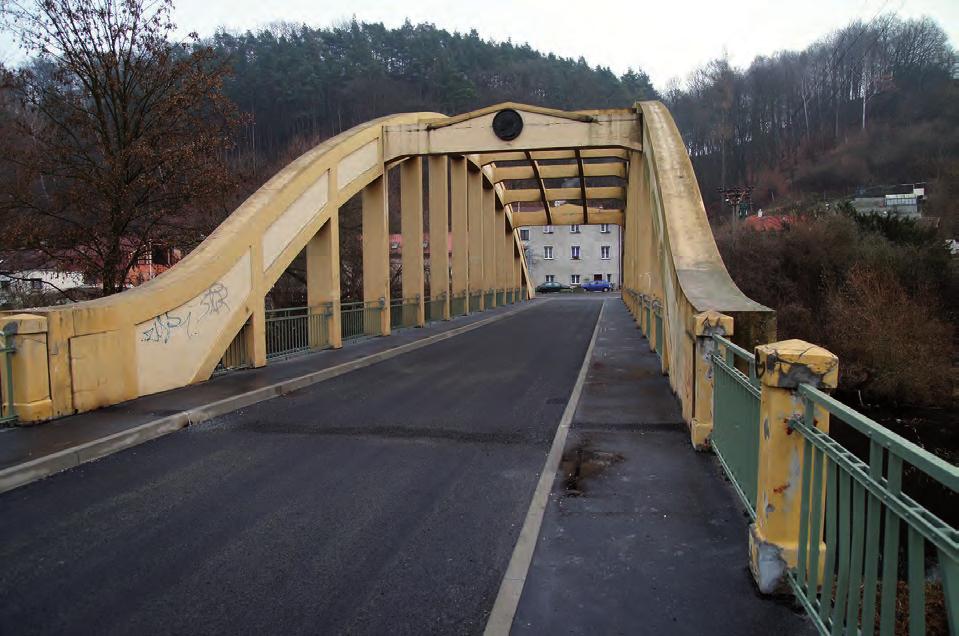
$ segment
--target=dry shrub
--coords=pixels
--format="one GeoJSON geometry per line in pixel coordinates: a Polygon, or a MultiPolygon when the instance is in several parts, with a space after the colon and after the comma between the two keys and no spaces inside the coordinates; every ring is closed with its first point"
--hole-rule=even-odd
{"type": "Polygon", "coordinates": [[[789,192],[790,181],[781,169],[767,168],[760,169],[755,179],[754,200],[758,202],[763,202],[767,205],[781,198],[789,192]]]}
{"type": "Polygon", "coordinates": [[[910,296],[890,269],[858,263],[851,268],[842,284],[827,289],[826,307],[828,347],[840,358],[841,386],[848,390],[860,390],[868,396],[885,401],[925,404],[942,403],[951,394],[952,327],[938,317],[936,303],[929,293],[920,292],[910,296]]]}

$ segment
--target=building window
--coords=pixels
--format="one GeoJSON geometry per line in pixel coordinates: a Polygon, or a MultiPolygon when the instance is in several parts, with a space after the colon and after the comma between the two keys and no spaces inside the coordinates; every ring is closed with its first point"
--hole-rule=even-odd
{"type": "Polygon", "coordinates": [[[580,233],[580,225],[574,224],[570,226],[570,233],[580,233]]]}
{"type": "Polygon", "coordinates": [[[546,234],[552,234],[553,232],[553,226],[551,225],[547,225],[543,226],[543,233],[546,234]]]}
{"type": "Polygon", "coordinates": [[[604,245],[605,246],[601,246],[601,259],[605,260],[609,260],[610,258],[610,246],[604,245]]]}
{"type": "Polygon", "coordinates": [[[601,224],[600,227],[600,232],[603,233],[608,233],[610,232],[609,228],[609,224],[601,224]]]}
{"type": "Polygon", "coordinates": [[[580,258],[580,246],[576,245],[572,246],[571,247],[571,258],[574,260],[579,260],[580,258]]]}
{"type": "Polygon", "coordinates": [[[610,283],[612,283],[612,274],[608,273],[606,275],[606,281],[610,283]]]}
{"type": "Polygon", "coordinates": [[[520,239],[524,241],[529,241],[530,239],[530,233],[528,229],[521,229],[520,232],[520,239]]]}
{"type": "Polygon", "coordinates": [[[572,274],[571,277],[571,283],[574,284],[579,284],[580,282],[580,275],[578,274],[572,274]]]}
{"type": "Polygon", "coordinates": [[[553,258],[553,247],[551,246],[544,246],[544,259],[548,260],[552,260],[553,258]]]}
{"type": "Polygon", "coordinates": [[[545,277],[545,282],[550,283],[555,282],[555,276],[551,274],[546,274],[545,277]]]}
{"type": "Polygon", "coordinates": [[[42,289],[43,285],[43,281],[40,279],[30,279],[30,286],[32,290],[38,290],[42,289]]]}
{"type": "Polygon", "coordinates": [[[5,291],[9,291],[11,288],[11,281],[9,280],[2,280],[4,281],[0,281],[0,290],[5,291]]]}
{"type": "Polygon", "coordinates": [[[153,246],[151,251],[152,265],[170,266],[172,264],[170,256],[170,250],[163,246],[156,245],[158,246],[153,246]]]}

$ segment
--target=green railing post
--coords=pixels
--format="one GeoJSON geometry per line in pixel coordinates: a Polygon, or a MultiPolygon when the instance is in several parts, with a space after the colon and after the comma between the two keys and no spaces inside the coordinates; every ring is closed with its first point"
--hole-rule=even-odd
{"type": "Polygon", "coordinates": [[[653,304],[653,309],[655,328],[654,348],[661,361],[663,374],[667,373],[666,372],[665,360],[663,360],[664,343],[665,339],[664,331],[663,310],[661,303],[655,300],[653,304]]]}
{"type": "MultiPolygon", "coordinates": [[[[801,509],[799,504],[802,484],[796,471],[808,458],[809,449],[800,435],[795,435],[790,422],[803,418],[803,403],[797,393],[801,382],[814,382],[818,388],[829,390],[836,388],[838,376],[838,361],[835,355],[820,347],[798,340],[789,340],[756,347],[757,372],[761,380],[761,392],[756,503],[756,520],[750,527],[749,537],[751,570],[761,592],[769,594],[787,590],[787,571],[798,562],[801,509]]],[[[823,408],[817,408],[811,419],[820,431],[828,431],[829,414],[823,408]]],[[[812,528],[810,536],[821,536],[822,528],[812,528]]]]}
{"type": "Polygon", "coordinates": [[[750,366],[751,374],[747,377],[736,367],[736,359],[747,361],[752,360],[754,356],[724,337],[713,333],[715,347],[711,354],[713,377],[713,425],[710,437],[710,445],[751,516],[755,519],[760,428],[759,417],[761,392],[754,382],[754,365],[750,366]]]}

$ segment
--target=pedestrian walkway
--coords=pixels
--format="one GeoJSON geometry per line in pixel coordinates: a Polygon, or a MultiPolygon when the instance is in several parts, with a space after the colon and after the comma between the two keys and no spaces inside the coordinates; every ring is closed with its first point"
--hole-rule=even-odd
{"type": "Polygon", "coordinates": [[[660,369],[660,363],[621,302],[607,301],[583,392],[574,417],[512,629],[513,634],[813,634],[813,624],[786,602],[759,597],[748,569],[747,544],[748,519],[714,456],[693,451],[678,403],[660,369]]]}
{"type": "MultiPolygon", "coordinates": [[[[282,385],[311,374],[385,355],[392,351],[456,332],[462,328],[529,308],[528,303],[501,307],[445,321],[430,323],[423,328],[409,328],[396,331],[389,337],[371,338],[348,344],[341,349],[320,351],[280,361],[272,361],[264,368],[235,371],[215,377],[206,382],[139,398],[121,404],[71,416],[35,426],[0,428],[0,473],[82,446],[132,431],[163,419],[172,421],[171,430],[187,424],[193,410],[209,408],[211,404],[222,404],[222,408],[210,415],[220,414],[244,405],[230,406],[229,401],[256,391],[273,387],[281,394],[298,387],[286,388],[282,385]]],[[[61,468],[69,467],[72,463],[66,462],[61,468]]],[[[249,403],[260,400],[251,397],[249,403]]]]}

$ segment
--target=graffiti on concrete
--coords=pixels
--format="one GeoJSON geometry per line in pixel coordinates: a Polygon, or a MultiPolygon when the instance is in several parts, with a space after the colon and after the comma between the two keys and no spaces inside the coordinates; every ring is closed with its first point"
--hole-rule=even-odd
{"type": "Polygon", "coordinates": [[[178,332],[185,332],[187,338],[192,338],[198,335],[204,323],[217,316],[229,314],[229,288],[220,282],[216,282],[190,302],[174,310],[165,312],[154,317],[147,327],[141,333],[141,342],[166,344],[178,332]]]}

